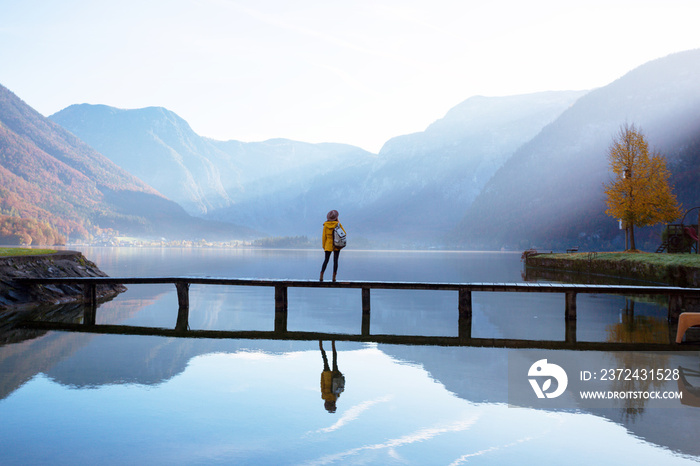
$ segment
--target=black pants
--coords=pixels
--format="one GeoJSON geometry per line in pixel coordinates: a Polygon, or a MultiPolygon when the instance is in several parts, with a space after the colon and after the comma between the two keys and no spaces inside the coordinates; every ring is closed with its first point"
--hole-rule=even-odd
{"type": "MultiPolygon", "coordinates": [[[[332,361],[333,367],[333,372],[339,372],[337,361],[337,353],[335,345],[335,341],[332,341],[332,351],[333,357],[332,361]]],[[[324,350],[322,345],[322,341],[319,341],[319,346],[321,351],[324,364],[324,371],[331,371],[328,361],[325,350],[324,350]]]]}
{"type": "MultiPolygon", "coordinates": [[[[332,251],[333,253],[333,273],[336,274],[337,272],[338,266],[338,262],[340,250],[334,250],[336,251],[332,251]]],[[[325,271],[329,261],[331,254],[331,251],[326,251],[325,252],[325,259],[323,263],[321,273],[323,274],[325,271]]]]}

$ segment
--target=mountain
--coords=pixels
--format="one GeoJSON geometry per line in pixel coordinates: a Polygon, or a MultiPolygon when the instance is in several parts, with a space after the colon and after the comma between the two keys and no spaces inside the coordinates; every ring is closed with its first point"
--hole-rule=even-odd
{"type": "MultiPolygon", "coordinates": [[[[676,184],[676,191],[686,193],[678,199],[687,203],[693,196],[698,202],[697,177],[683,177],[680,169],[691,168],[697,175],[697,165],[692,166],[692,160],[698,161],[698,143],[700,136],[700,49],[672,55],[644,64],[609,85],[586,94],[558,118],[516,151],[513,155],[495,174],[468,209],[459,226],[450,234],[460,246],[474,248],[525,248],[533,246],[547,249],[569,247],[576,245],[590,249],[620,248],[624,238],[617,229],[617,221],[605,215],[603,184],[609,179],[607,151],[613,137],[624,123],[633,123],[643,131],[650,144],[666,155],[676,184]]],[[[658,234],[648,231],[638,236],[646,238],[647,246],[655,248],[659,243],[658,234]]]]}
{"type": "Polygon", "coordinates": [[[453,108],[441,119],[432,124],[423,132],[393,138],[382,147],[377,160],[363,185],[360,201],[363,213],[360,219],[372,234],[387,232],[387,224],[400,225],[402,233],[414,240],[430,241],[439,238],[456,226],[461,216],[494,173],[513,153],[517,148],[535,136],[545,126],[553,121],[586,92],[580,91],[550,92],[504,97],[472,97],[453,108]]]}
{"type": "Polygon", "coordinates": [[[530,95],[506,97],[474,97],[457,106],[423,132],[391,139],[376,156],[353,146],[338,144],[314,144],[278,139],[261,142],[217,141],[200,137],[177,115],[163,108],[121,110],[99,105],[73,105],[51,116],[52,120],[67,128],[118,164],[182,205],[191,213],[215,220],[239,223],[277,236],[316,235],[328,209],[337,209],[356,235],[374,238],[391,238],[400,229],[404,242],[431,241],[456,225],[460,217],[454,214],[465,210],[491,176],[520,145],[533,137],[581,96],[584,92],[549,92],[530,95]]]}
{"type": "Polygon", "coordinates": [[[148,183],[169,198],[177,202],[192,214],[202,216],[218,211],[212,218],[242,222],[267,230],[268,213],[237,208],[240,202],[257,203],[259,199],[303,191],[312,178],[331,172],[350,162],[371,158],[370,154],[356,147],[337,144],[311,144],[281,139],[250,143],[235,141],[216,141],[198,136],[183,119],[167,109],[155,107],[131,110],[125,110],[99,105],[72,105],[49,118],[68,129],[123,168],[148,183]]]}
{"type": "MultiPolygon", "coordinates": [[[[530,139],[574,102],[584,92],[552,92],[531,95],[495,98],[475,97],[457,106],[423,132],[395,138],[387,142],[377,156],[359,154],[353,146],[330,145],[309,145],[303,159],[295,157],[301,144],[274,140],[248,147],[259,152],[253,157],[245,154],[239,143],[215,143],[234,145],[240,153],[228,152],[237,160],[251,159],[265,161],[263,165],[271,173],[256,184],[267,189],[247,189],[248,195],[232,206],[212,212],[208,217],[222,220],[232,219],[277,235],[318,235],[327,210],[334,209],[340,210],[342,223],[351,227],[353,236],[366,238],[396,247],[404,247],[434,241],[456,225],[460,218],[454,212],[463,212],[489,178],[517,147],[530,139]],[[333,165],[314,160],[298,166],[298,159],[309,160],[312,148],[333,151],[333,165]],[[285,154],[289,164],[281,167],[275,163],[285,154]]],[[[249,168],[242,167],[241,173],[252,173],[249,168]]]]}
{"type": "Polygon", "coordinates": [[[0,85],[0,214],[35,219],[50,224],[62,234],[72,239],[86,238],[105,229],[113,229],[125,234],[163,236],[171,233],[180,237],[202,236],[202,231],[213,231],[226,236],[246,233],[246,230],[227,225],[209,224],[189,216],[181,207],[165,198],[151,187],[118,166],[57,124],[42,116],[5,87],[0,85]]]}
{"type": "Polygon", "coordinates": [[[344,221],[354,222],[350,206],[355,207],[362,192],[362,183],[378,156],[351,145],[330,143],[312,144],[282,139],[275,139],[263,142],[243,143],[232,141],[214,143],[235,158],[242,174],[243,191],[235,204],[212,212],[207,218],[225,221],[236,221],[276,236],[320,235],[320,226],[329,210],[342,209],[344,221]]]}
{"type": "Polygon", "coordinates": [[[214,208],[223,207],[232,202],[226,189],[235,193],[241,189],[237,186],[239,176],[228,155],[218,149],[207,140],[198,136],[185,121],[172,112],[163,108],[153,107],[134,110],[123,110],[103,105],[80,104],[71,106],[49,117],[53,121],[75,134],[118,165],[179,204],[192,214],[203,214],[214,208]]]}
{"type": "MultiPolygon", "coordinates": [[[[400,136],[388,141],[376,156],[356,147],[337,144],[314,144],[278,139],[261,142],[217,141],[200,137],[180,117],[162,108],[122,110],[92,105],[75,105],[50,117],[101,151],[118,165],[129,170],[194,214],[212,220],[242,224],[275,236],[318,235],[327,210],[339,209],[342,222],[351,230],[350,239],[364,237],[391,247],[427,246],[441,243],[469,248],[562,248],[576,245],[591,249],[619,248],[621,239],[616,222],[605,215],[602,185],[608,178],[607,148],[622,123],[633,123],[642,129],[651,143],[667,155],[679,199],[689,207],[700,204],[700,196],[694,186],[700,158],[698,51],[689,51],[647,63],[607,86],[588,92],[552,92],[506,97],[473,97],[458,105],[422,132],[400,136]]],[[[639,244],[658,243],[657,230],[649,229],[636,234],[639,244]]]]}

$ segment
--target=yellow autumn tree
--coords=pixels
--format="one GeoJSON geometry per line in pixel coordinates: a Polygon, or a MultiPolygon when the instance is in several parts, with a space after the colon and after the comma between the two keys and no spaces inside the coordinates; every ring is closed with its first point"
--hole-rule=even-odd
{"type": "Polygon", "coordinates": [[[649,146],[641,131],[634,126],[626,124],[622,127],[609,148],[608,155],[610,166],[613,176],[610,182],[604,185],[607,205],[606,214],[622,221],[625,227],[629,229],[631,251],[636,249],[634,239],[634,227],[648,226],[663,222],[671,222],[681,215],[680,207],[668,181],[670,176],[663,155],[656,151],[650,154],[649,146]]]}

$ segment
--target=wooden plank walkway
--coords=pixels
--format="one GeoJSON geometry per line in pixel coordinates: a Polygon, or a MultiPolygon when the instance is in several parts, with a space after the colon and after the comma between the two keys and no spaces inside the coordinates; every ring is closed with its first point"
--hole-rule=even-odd
{"type": "MultiPolygon", "coordinates": [[[[462,342],[478,340],[472,338],[472,292],[558,293],[564,295],[565,338],[563,344],[576,344],[577,295],[581,293],[594,294],[637,295],[665,295],[669,297],[668,319],[675,323],[687,300],[700,300],[700,288],[691,288],[656,286],[566,284],[550,283],[450,283],[353,281],[325,282],[306,280],[199,277],[178,276],[174,277],[81,277],[31,278],[15,279],[16,284],[28,286],[35,285],[60,284],[83,285],[86,305],[84,321],[86,325],[94,326],[97,306],[96,287],[100,285],[165,284],[175,284],[177,292],[179,309],[175,331],[184,331],[188,329],[189,313],[189,290],[191,285],[208,285],[270,287],[274,288],[275,302],[275,332],[287,334],[288,288],[349,288],[361,290],[362,304],[362,336],[370,336],[371,289],[396,290],[448,290],[457,292],[458,328],[458,340],[462,342]]],[[[492,341],[488,339],[479,339],[485,341],[492,341]]]]}

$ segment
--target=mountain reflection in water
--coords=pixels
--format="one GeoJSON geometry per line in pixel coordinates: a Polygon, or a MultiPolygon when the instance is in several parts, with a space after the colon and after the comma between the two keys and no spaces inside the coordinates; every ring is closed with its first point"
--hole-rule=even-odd
{"type": "MultiPolygon", "coordinates": [[[[394,464],[539,463],[544,460],[570,464],[610,463],[667,464],[694,462],[699,458],[700,408],[688,404],[662,409],[652,402],[620,404],[609,408],[536,409],[512,406],[508,391],[509,349],[396,345],[356,342],[206,339],[30,331],[24,341],[16,330],[11,343],[0,346],[0,457],[2,464],[142,464],[245,463],[268,464],[394,464]],[[320,379],[325,369],[322,347],[332,373],[334,360],[345,381],[333,413],[328,411],[320,379]]],[[[379,254],[384,266],[359,252],[348,251],[340,267],[348,279],[397,279],[393,277],[366,276],[368,266],[381,273],[398,266],[402,280],[417,280],[406,272],[406,264],[424,265],[413,272],[440,271],[434,281],[489,281],[475,278],[485,260],[487,271],[502,268],[508,274],[520,274],[516,255],[493,255],[393,253],[379,254]]],[[[474,327],[479,336],[545,338],[563,336],[563,309],[556,299],[510,301],[510,295],[475,298],[474,327]],[[511,313],[512,319],[501,319],[502,312],[511,313]]],[[[212,288],[192,292],[190,321],[192,328],[273,330],[274,301],[268,290],[212,288]]],[[[449,296],[432,298],[428,295],[378,297],[372,304],[372,331],[450,336],[455,332],[455,301],[449,296]]],[[[289,329],[357,334],[361,324],[359,295],[345,290],[293,295],[290,289],[289,329]]],[[[133,286],[124,294],[98,308],[97,322],[172,327],[178,311],[174,287],[133,286]]],[[[575,358],[587,367],[664,364],[669,367],[683,367],[687,384],[699,386],[700,357],[694,352],[654,355],[649,353],[552,351],[554,355],[575,358]]],[[[579,304],[579,337],[601,342],[637,325],[625,316],[625,299],[593,296],[579,304]]],[[[320,266],[317,253],[266,252],[242,259],[260,270],[272,264],[282,264],[280,275],[297,269],[296,279],[320,266]]],[[[158,276],[143,263],[170,268],[169,275],[191,275],[184,252],[173,261],[143,252],[133,270],[158,276]]],[[[637,303],[633,311],[645,333],[655,334],[653,320],[666,312],[653,303],[637,303]]],[[[211,275],[220,275],[225,266],[236,269],[237,256],[210,255],[211,275]]],[[[105,260],[94,258],[109,275],[125,275],[117,251],[105,260]]],[[[202,267],[202,251],[192,251],[193,268],[202,267]]],[[[255,276],[244,268],[225,276],[255,276]]],[[[518,281],[508,275],[498,281],[518,281]]]]}

